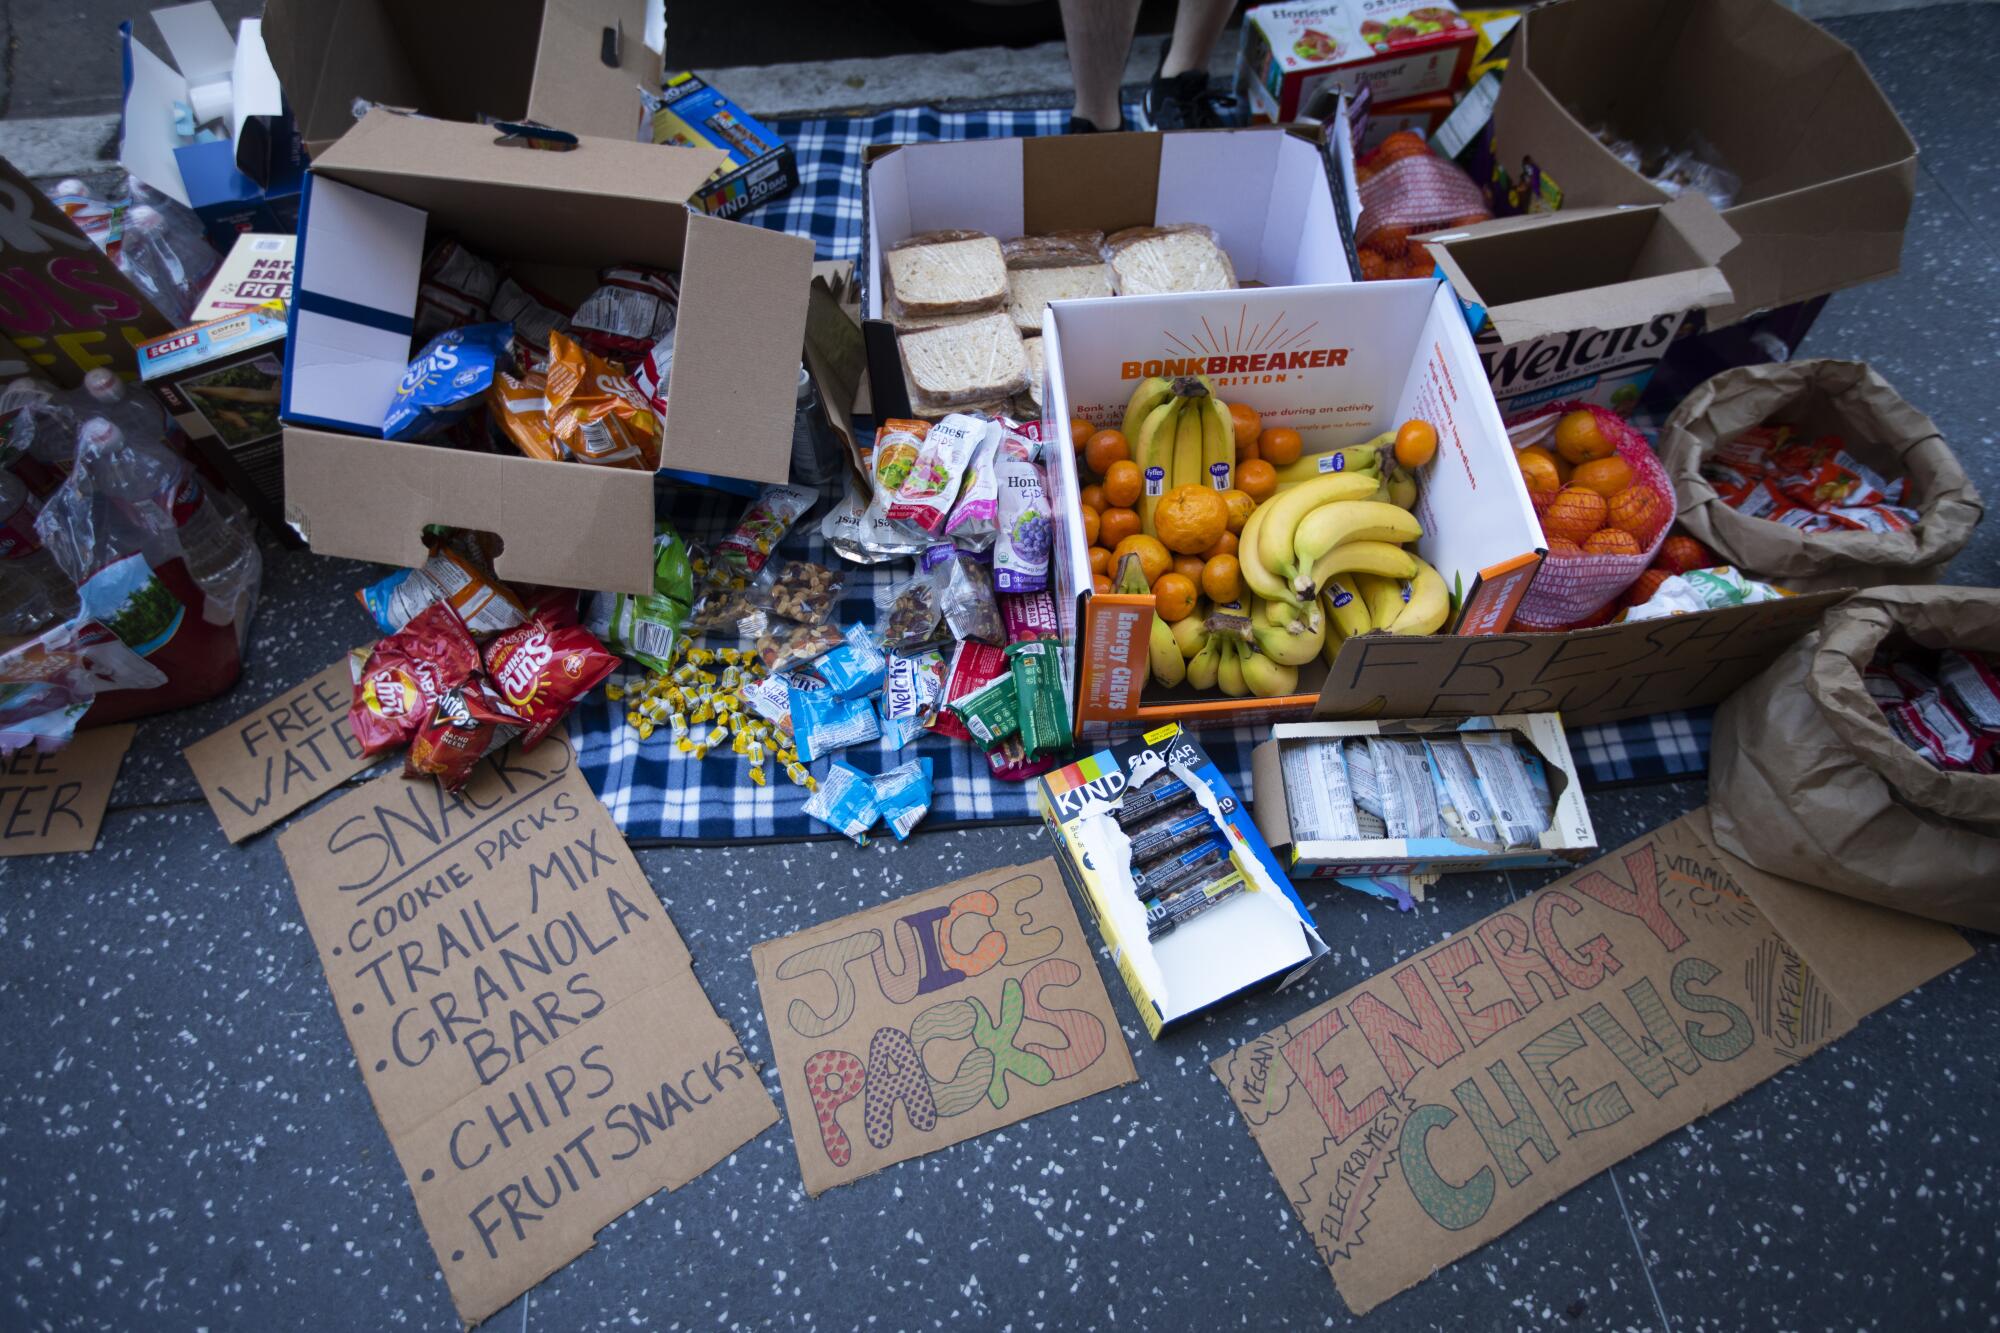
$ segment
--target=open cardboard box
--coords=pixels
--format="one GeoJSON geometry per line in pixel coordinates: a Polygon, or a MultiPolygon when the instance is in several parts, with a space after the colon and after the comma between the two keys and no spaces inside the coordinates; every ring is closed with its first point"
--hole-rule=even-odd
{"type": "Polygon", "coordinates": [[[1732,292],[1718,264],[1736,244],[1736,235],[1704,197],[1689,195],[1666,205],[1564,211],[1554,216],[1510,218],[1428,236],[1430,252],[1460,298],[1503,419],[1511,423],[1537,414],[1550,401],[1577,399],[1629,415],[1689,312],[1728,303],[1732,292]]]}
{"type": "MultiPolygon", "coordinates": [[[[1456,592],[1460,634],[1489,634],[1505,629],[1544,552],[1543,537],[1459,306],[1444,283],[1417,280],[1060,302],[1045,311],[1044,429],[1050,439],[1066,439],[1066,421],[1078,415],[1107,426],[1119,423],[1134,387],[1147,375],[1204,373],[1226,401],[1246,403],[1271,424],[1298,429],[1309,455],[1366,440],[1413,417],[1432,422],[1441,441],[1437,457],[1421,471],[1417,515],[1426,532],[1416,548],[1456,592]]],[[[1065,642],[1065,663],[1079,737],[1100,737],[1116,727],[1182,720],[1193,726],[1308,717],[1318,707],[1327,669],[1317,660],[1300,670],[1300,693],[1284,698],[1238,700],[1184,689],[1163,692],[1147,683],[1151,597],[1094,593],[1080,509],[1081,483],[1072,449],[1056,448],[1050,468],[1051,503],[1059,515],[1053,559],[1065,642]]]]}
{"type": "Polygon", "coordinates": [[[449,120],[531,120],[577,134],[632,140],[639,129],[643,109],[636,87],[659,88],[661,57],[644,44],[647,0],[431,0],[418,4],[387,0],[266,0],[262,33],[309,154],[316,158],[354,125],[352,106],[356,98],[449,120]]]}
{"type": "Polygon", "coordinates": [[[428,246],[446,233],[566,302],[586,296],[605,265],[635,263],[676,270],[680,280],[679,329],[663,426],[662,469],[769,482],[786,480],[813,252],[810,240],[692,213],[683,200],[720,162],[713,149],[666,150],[637,142],[584,138],[573,152],[534,151],[500,144],[492,128],[402,116],[377,110],[319,157],[307,184],[284,369],[286,516],[317,552],[411,566],[426,559],[421,528],[434,523],[496,532],[504,544],[495,568],[504,579],[638,593],[652,589],[655,478],[653,474],[381,439],[380,422],[409,363],[419,270],[428,246]]]}
{"type": "Polygon", "coordinates": [[[1495,155],[1510,172],[1530,157],[1561,187],[1566,206],[1663,203],[1669,196],[1613,155],[1591,132],[1603,124],[1635,142],[1700,151],[1742,178],[1736,202],[1722,213],[1742,242],[1721,264],[1734,297],[1709,313],[1711,327],[1895,273],[1915,186],[1915,144],[1859,58],[1848,47],[1777,0],[1563,0],[1527,14],[1520,25],[1494,114],[1495,155]]]}
{"type": "Polygon", "coordinates": [[[922,231],[973,228],[1001,239],[1071,229],[1118,230],[1165,223],[1197,223],[1213,228],[1241,283],[1272,288],[1351,282],[1351,150],[1345,133],[1330,126],[1324,131],[1301,127],[1102,134],[926,143],[888,147],[873,155],[867,169],[863,312],[871,396],[878,418],[911,414],[894,328],[885,319],[882,257],[889,248],[922,231]]]}

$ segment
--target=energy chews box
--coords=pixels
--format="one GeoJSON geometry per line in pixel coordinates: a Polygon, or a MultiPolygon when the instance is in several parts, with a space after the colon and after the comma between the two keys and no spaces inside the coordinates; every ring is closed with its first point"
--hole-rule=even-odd
{"type": "Polygon", "coordinates": [[[788,192],[800,183],[792,147],[739,106],[691,72],[669,75],[657,97],[647,94],[653,143],[676,146],[713,146],[729,155],[724,167],[698,190],[692,201],[710,215],[730,219],[788,192]]]}
{"type": "Polygon", "coordinates": [[[1247,13],[1238,75],[1256,111],[1282,123],[1294,119],[1315,94],[1330,85],[1349,95],[1368,84],[1377,103],[1390,103],[1456,89],[1469,69],[1479,33],[1449,0],[1414,3],[1410,0],[1310,0],[1254,7],[1247,13]]]}
{"type": "Polygon", "coordinates": [[[1150,1034],[1157,1039],[1166,1030],[1239,994],[1268,986],[1281,988],[1300,978],[1327,950],[1315,924],[1229,782],[1192,737],[1170,723],[1134,740],[1097,751],[1037,780],[1038,801],[1064,878],[1089,908],[1150,1034]]]}

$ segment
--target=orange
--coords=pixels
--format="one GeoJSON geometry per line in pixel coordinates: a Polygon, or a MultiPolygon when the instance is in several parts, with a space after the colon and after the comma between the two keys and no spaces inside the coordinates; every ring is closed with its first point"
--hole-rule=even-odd
{"type": "Polygon", "coordinates": [[[1236,462],[1239,464],[1257,459],[1259,456],[1257,440],[1253,439],[1247,446],[1239,444],[1236,450],[1236,462]]]}
{"type": "Polygon", "coordinates": [[[1630,465],[1620,458],[1614,456],[1581,462],[1575,468],[1569,485],[1589,489],[1608,499],[1633,486],[1634,479],[1630,465]]]}
{"type": "Polygon", "coordinates": [[[1565,537],[1547,537],[1548,554],[1552,556],[1574,557],[1582,555],[1582,548],[1574,541],[1565,537]]]}
{"type": "Polygon", "coordinates": [[[1105,497],[1114,505],[1129,506],[1134,505],[1143,491],[1143,476],[1137,464],[1129,460],[1119,460],[1111,464],[1105,475],[1103,486],[1105,497]]]}
{"type": "Polygon", "coordinates": [[[1093,592],[1100,594],[1107,594],[1113,591],[1112,581],[1103,573],[1093,574],[1093,592]]]}
{"type": "Polygon", "coordinates": [[[1136,533],[1120,540],[1111,553],[1111,565],[1113,569],[1120,567],[1128,555],[1137,554],[1141,571],[1150,586],[1171,570],[1171,556],[1167,548],[1159,539],[1136,533]]]}
{"type": "Polygon", "coordinates": [[[1652,566],[1673,573],[1683,573],[1689,570],[1711,568],[1719,562],[1697,539],[1681,534],[1667,536],[1652,566]]]}
{"type": "Polygon", "coordinates": [[[1124,507],[1110,507],[1100,512],[1100,543],[1108,543],[1115,547],[1117,543],[1140,531],[1140,518],[1133,509],[1124,507]]]}
{"type": "Polygon", "coordinates": [[[1587,410],[1579,409],[1566,414],[1558,421],[1554,434],[1555,452],[1568,461],[1574,464],[1610,457],[1616,453],[1615,443],[1604,436],[1594,415],[1587,410]]]}
{"type": "Polygon", "coordinates": [[[1083,487],[1080,493],[1080,501],[1083,506],[1101,511],[1109,507],[1109,502],[1106,497],[1104,489],[1100,484],[1093,484],[1083,487]]]}
{"type": "Polygon", "coordinates": [[[1435,455],[1438,443],[1437,430],[1429,423],[1418,418],[1403,422],[1395,436],[1394,453],[1397,462],[1406,468],[1414,470],[1429,462],[1435,455]]]}
{"type": "Polygon", "coordinates": [[[1093,545],[1089,549],[1089,564],[1094,574],[1103,574],[1109,571],[1111,551],[1101,546],[1093,545]]]}
{"type": "Polygon", "coordinates": [[[1085,447],[1084,454],[1086,465],[1090,471],[1101,476],[1105,475],[1113,463],[1130,458],[1129,446],[1122,432],[1114,429],[1105,429],[1092,435],[1085,447]]]}
{"type": "Polygon", "coordinates": [[[1563,484],[1557,459],[1545,449],[1539,446],[1528,446],[1517,451],[1516,456],[1517,465],[1529,492],[1555,492],[1560,490],[1563,484]]]}
{"type": "Polygon", "coordinates": [[[1624,600],[1627,605],[1634,606],[1642,605],[1651,599],[1665,580],[1672,576],[1668,570],[1655,568],[1644,571],[1628,590],[1624,600]]]}
{"type": "Polygon", "coordinates": [[[1240,459],[1247,449],[1254,456],[1261,428],[1261,420],[1258,413],[1244,404],[1237,403],[1228,405],[1233,427],[1235,446],[1240,459]]]}
{"type": "Polygon", "coordinates": [[[1563,489],[1541,514],[1542,528],[1550,538],[1566,538],[1580,544],[1603,526],[1608,510],[1606,500],[1595,492],[1579,486],[1571,486],[1563,489]]]}
{"type": "Polygon", "coordinates": [[[1227,604],[1239,600],[1242,591],[1239,561],[1234,554],[1212,555],[1205,563],[1200,581],[1201,589],[1217,604],[1227,604]]]}
{"type": "Polygon", "coordinates": [[[1642,553],[1642,548],[1635,537],[1630,533],[1618,528],[1603,528],[1590,534],[1583,543],[1584,552],[1591,554],[1620,555],[1638,555],[1642,553]]]}
{"type": "Polygon", "coordinates": [[[1072,445],[1075,452],[1081,454],[1090,436],[1095,433],[1096,428],[1086,419],[1077,417],[1070,420],[1069,428],[1072,445]]]}
{"type": "Polygon", "coordinates": [[[1237,469],[1235,479],[1237,488],[1249,496],[1254,501],[1260,502],[1268,498],[1275,492],[1277,485],[1277,473],[1271,463],[1260,458],[1245,463],[1237,469]]]}
{"type": "Polygon", "coordinates": [[[1236,533],[1227,530],[1215,544],[1201,553],[1203,559],[1207,561],[1223,555],[1236,556],[1239,543],[1236,533]]]}
{"type": "Polygon", "coordinates": [[[1662,516],[1662,506],[1659,498],[1649,487],[1634,485],[1618,492],[1609,499],[1607,521],[1608,526],[1631,533],[1643,545],[1651,538],[1662,516]]]}
{"type": "Polygon", "coordinates": [[[1198,585],[1205,565],[1205,557],[1200,555],[1183,554],[1175,556],[1172,565],[1173,572],[1180,574],[1198,585]]]}
{"type": "Polygon", "coordinates": [[[1227,526],[1229,533],[1239,533],[1255,508],[1257,501],[1246,492],[1238,487],[1221,493],[1229,512],[1227,526]]]}
{"type": "MultiPolygon", "coordinates": [[[[1155,530],[1161,542],[1175,552],[1194,554],[1212,546],[1227,528],[1229,514],[1228,505],[1219,492],[1199,484],[1175,487],[1162,497],[1154,515],[1155,530]]],[[[1268,464],[1254,463],[1247,466],[1269,468],[1268,464]]]]}
{"type": "Polygon", "coordinates": [[[1289,428],[1280,427],[1264,430],[1258,438],[1258,458],[1276,466],[1283,466],[1297,461],[1302,449],[1302,441],[1298,432],[1289,428]]]}
{"type": "Polygon", "coordinates": [[[1156,613],[1169,621],[1178,621],[1193,613],[1197,596],[1195,583],[1182,574],[1170,572],[1162,576],[1152,584],[1156,613]]]}
{"type": "Polygon", "coordinates": [[[1087,546],[1094,546],[1097,540],[1100,524],[1100,512],[1097,508],[1086,505],[1082,509],[1082,516],[1087,546]]]}

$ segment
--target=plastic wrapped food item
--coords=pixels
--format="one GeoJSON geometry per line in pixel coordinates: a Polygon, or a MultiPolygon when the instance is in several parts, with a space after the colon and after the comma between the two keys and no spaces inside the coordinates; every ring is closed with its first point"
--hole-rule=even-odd
{"type": "Polygon", "coordinates": [[[881,817],[899,841],[906,840],[928,810],[932,797],[933,760],[921,758],[884,771],[871,780],[873,795],[881,817]]]}
{"type": "Polygon", "coordinates": [[[1481,793],[1492,818],[1493,837],[1508,849],[1536,846],[1553,819],[1553,807],[1545,786],[1538,792],[1529,766],[1509,734],[1493,732],[1462,733],[1457,742],[1473,766],[1481,793]]]}
{"type": "Polygon", "coordinates": [[[512,326],[495,322],[446,330],[433,338],[407,368],[384,417],[383,432],[387,439],[422,439],[438,433],[476,407],[506,362],[512,326]]]}
{"type": "Polygon", "coordinates": [[[1031,236],[1018,236],[1002,243],[1003,256],[1008,269],[1028,269],[1095,265],[1103,262],[1104,232],[1093,230],[1067,230],[1031,236]]]}
{"type": "Polygon", "coordinates": [[[944,602],[941,585],[931,569],[922,566],[909,578],[878,595],[887,621],[881,636],[885,647],[895,653],[914,653],[948,642],[951,636],[943,623],[944,602]]]}
{"type": "Polygon", "coordinates": [[[673,526],[663,521],[656,524],[653,592],[639,595],[604,592],[591,593],[584,605],[583,623],[612,650],[655,672],[667,672],[689,619],[694,598],[692,571],[686,550],[673,526]]]}
{"type": "Polygon", "coordinates": [[[1049,502],[1041,469],[1035,463],[1003,453],[998,462],[998,531],[993,557],[995,585],[1001,593],[1025,593],[1047,589],[1053,541],[1049,502]]]}
{"type": "Polygon", "coordinates": [[[845,577],[834,569],[808,561],[771,557],[749,589],[759,605],[776,616],[801,624],[819,624],[831,618],[838,606],[845,577]]]}
{"type": "Polygon", "coordinates": [[[1000,593],[997,599],[1000,605],[1008,643],[1036,639],[1060,639],[1061,625],[1053,594],[1045,590],[1037,592],[1013,594],[1000,593]]]}
{"type": "Polygon", "coordinates": [[[884,687],[887,671],[887,659],[867,627],[857,623],[846,627],[844,642],[821,655],[814,664],[815,673],[822,678],[837,697],[851,699],[872,695],[884,687]]]}
{"type": "Polygon", "coordinates": [[[758,572],[790,528],[810,510],[818,495],[812,489],[794,486],[766,486],[744,512],[731,532],[713,546],[712,551],[717,560],[731,563],[752,573],[758,572]]]}
{"type": "Polygon", "coordinates": [[[1040,639],[1012,644],[1005,649],[1018,700],[1020,741],[1027,758],[1034,760],[1066,754],[1074,742],[1068,711],[1068,698],[1061,679],[1055,645],[1040,639]]]}
{"type": "Polygon", "coordinates": [[[1007,737],[1018,734],[1020,729],[1020,703],[1018,690],[1011,671],[994,677],[968,692],[951,699],[949,708],[974,741],[984,747],[991,747],[1007,737]]]}
{"type": "Polygon", "coordinates": [[[1455,738],[1436,738],[1424,740],[1442,828],[1446,836],[1489,842],[1495,840],[1492,820],[1472,762],[1455,738]]]}
{"type": "Polygon", "coordinates": [[[456,792],[465,784],[481,759],[506,745],[521,732],[521,719],[499,699],[482,677],[476,676],[443,692],[433,706],[430,717],[417,730],[405,759],[404,776],[411,779],[434,774],[446,792],[456,792]]]}
{"type": "Polygon", "coordinates": [[[375,755],[406,745],[428,719],[442,693],[467,681],[480,667],[480,654],[465,626],[450,606],[440,601],[414,617],[401,630],[381,640],[369,650],[357,650],[350,659],[354,670],[354,697],[349,717],[351,732],[366,754],[375,755]]]}
{"type": "Polygon", "coordinates": [[[579,623],[565,623],[539,609],[528,621],[499,635],[485,648],[485,667],[502,701],[521,716],[526,724],[520,745],[524,751],[533,749],[568,713],[575,703],[618,668],[620,659],[579,623]]]}
{"type": "Polygon", "coordinates": [[[577,340],[596,354],[628,364],[642,358],[675,328],[679,286],[673,273],[629,266],[604,269],[599,276],[600,286],[578,306],[570,320],[570,331],[577,340]]]}
{"type": "Polygon", "coordinates": [[[497,373],[487,393],[487,404],[490,422],[524,456],[548,461],[567,461],[568,454],[556,441],[549,422],[546,382],[543,376],[535,374],[518,377],[506,371],[497,373]]]}
{"type": "Polygon", "coordinates": [[[820,528],[823,536],[843,558],[857,563],[872,564],[920,552],[926,542],[887,519],[887,511],[901,484],[916,463],[931,423],[921,420],[891,419],[878,426],[869,464],[871,486],[864,491],[850,484],[846,502],[829,513],[820,528]]]}
{"type": "Polygon", "coordinates": [[[997,646],[1007,644],[1006,630],[995,595],[991,573],[979,559],[954,547],[943,546],[926,553],[925,564],[938,583],[944,620],[953,638],[976,640],[997,646]]]}
{"type": "Polygon", "coordinates": [[[883,710],[885,717],[898,720],[913,719],[923,726],[934,715],[942,695],[946,665],[944,655],[935,649],[909,655],[896,654],[888,656],[885,670],[883,710]]]}
{"type": "Polygon", "coordinates": [[[1775,600],[1788,595],[1783,589],[1748,578],[1732,566],[1719,566],[1709,569],[1689,571],[1664,579],[1646,602],[1628,609],[1626,620],[1643,620],[1696,611],[1775,600]]]}
{"type": "Polygon", "coordinates": [[[803,806],[807,814],[853,840],[859,846],[866,846],[869,840],[867,836],[881,815],[873,782],[869,775],[837,759],[830,766],[825,778],[803,806]]]}
{"type": "Polygon", "coordinates": [[[886,511],[886,519],[925,533],[937,534],[944,526],[964,480],[966,469],[977,450],[985,443],[989,435],[998,436],[999,424],[983,418],[954,412],[932,426],[925,435],[916,458],[903,477],[886,511]]]}
{"type": "Polygon", "coordinates": [[[1295,841],[1336,840],[1357,840],[1360,836],[1355,798],[1349,784],[1342,740],[1300,741],[1282,745],[1279,752],[1290,825],[1295,841]]]}
{"type": "Polygon", "coordinates": [[[549,363],[545,380],[549,429],[555,442],[569,457],[579,462],[650,472],[658,467],[660,456],[659,423],[649,402],[620,367],[589,351],[560,331],[551,334],[549,363]]]}
{"type": "Polygon", "coordinates": [[[566,332],[569,326],[569,316],[549,300],[525,287],[511,277],[505,277],[499,283],[489,304],[493,319],[507,321],[514,326],[516,355],[524,368],[535,371],[545,370],[552,350],[552,336],[558,332],[566,332]]]}
{"type": "Polygon", "coordinates": [[[1010,666],[1003,650],[975,641],[962,641],[953,651],[947,667],[941,701],[932,725],[934,731],[965,740],[972,740],[972,735],[952,711],[950,705],[1009,672],[1010,666]]]}
{"type": "Polygon", "coordinates": [[[500,277],[497,267],[448,237],[435,245],[426,257],[419,277],[414,337],[425,342],[446,330],[487,321],[500,277]]]}
{"type": "Polygon", "coordinates": [[[1002,432],[988,432],[975,444],[957,500],[943,526],[942,535],[951,539],[954,544],[969,550],[984,550],[993,544],[996,529],[998,480],[997,464],[1002,432]]]}
{"type": "Polygon", "coordinates": [[[487,635],[514,627],[527,618],[527,608],[475,554],[456,544],[437,544],[425,564],[413,570],[400,570],[355,593],[382,633],[394,634],[427,608],[441,602],[449,604],[473,635],[487,635]]]}
{"type": "Polygon", "coordinates": [[[1982,655],[1947,648],[1940,654],[1938,677],[1944,692],[1961,715],[1984,731],[2000,734],[2000,662],[1982,655]]]}
{"type": "Polygon", "coordinates": [[[1441,837],[1440,812],[1422,741],[1379,737],[1368,737],[1368,747],[1382,806],[1382,816],[1390,838],[1417,839],[1441,837]]]}
{"type": "Polygon", "coordinates": [[[866,699],[840,699],[830,690],[802,690],[794,683],[789,689],[789,704],[797,753],[803,761],[810,763],[839,749],[879,739],[880,732],[875,710],[866,699]]]}
{"type": "Polygon", "coordinates": [[[1107,236],[1102,248],[1103,259],[1110,264],[1119,295],[1230,290],[1237,286],[1237,276],[1213,229],[1196,224],[1171,224],[1164,226],[1130,228],[1107,236]]]}
{"type": "Polygon", "coordinates": [[[763,635],[757,641],[756,652],[766,669],[774,674],[794,670],[809,665],[825,654],[844,645],[846,640],[841,630],[830,622],[816,625],[801,625],[763,635]]]}

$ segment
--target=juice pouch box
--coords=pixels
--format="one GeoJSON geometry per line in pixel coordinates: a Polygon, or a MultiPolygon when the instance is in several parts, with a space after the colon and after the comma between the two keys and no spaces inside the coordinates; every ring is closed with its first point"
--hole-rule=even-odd
{"type": "Polygon", "coordinates": [[[1455,90],[1468,72],[1479,33],[1449,0],[1418,4],[1407,0],[1311,0],[1254,7],[1246,15],[1239,79],[1251,96],[1254,107],[1280,122],[1292,120],[1311,97],[1330,84],[1351,95],[1366,83],[1378,104],[1455,90]]]}

